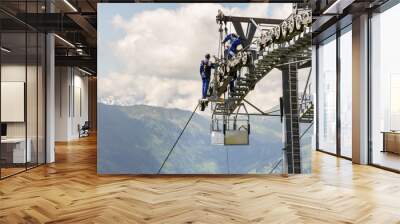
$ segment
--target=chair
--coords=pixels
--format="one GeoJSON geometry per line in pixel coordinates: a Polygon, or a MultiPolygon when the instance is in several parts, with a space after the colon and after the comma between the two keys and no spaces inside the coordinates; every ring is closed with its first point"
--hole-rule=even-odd
{"type": "Polygon", "coordinates": [[[79,138],[83,137],[87,137],[89,134],[90,124],[89,126],[89,121],[85,121],[85,122],[80,128],[80,125],[78,125],[79,137],[79,138]]]}

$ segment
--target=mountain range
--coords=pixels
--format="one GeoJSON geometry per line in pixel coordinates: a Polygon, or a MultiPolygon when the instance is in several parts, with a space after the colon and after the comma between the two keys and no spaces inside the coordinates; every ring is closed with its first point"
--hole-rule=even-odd
{"type": "MultiPolygon", "coordinates": [[[[153,174],[157,172],[192,112],[191,111],[143,105],[121,106],[98,103],[98,173],[103,174],[153,174]]],[[[279,117],[271,117],[253,116],[249,119],[251,124],[250,145],[232,146],[212,145],[210,135],[210,114],[195,113],[195,114],[164,166],[161,173],[172,174],[223,174],[232,173],[236,174],[251,173],[269,173],[282,157],[282,127],[279,117]]],[[[278,173],[283,169],[280,163],[274,171],[278,173]]]]}

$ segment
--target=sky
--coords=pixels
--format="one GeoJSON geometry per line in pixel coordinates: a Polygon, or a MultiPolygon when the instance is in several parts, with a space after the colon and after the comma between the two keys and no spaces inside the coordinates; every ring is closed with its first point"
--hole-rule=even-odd
{"type": "MultiPolygon", "coordinates": [[[[148,105],[191,110],[198,102],[201,97],[201,80],[199,72],[199,65],[205,54],[217,55],[219,38],[218,25],[215,20],[218,9],[222,10],[225,15],[245,16],[269,18],[287,18],[291,11],[291,4],[246,3],[240,4],[206,4],[202,3],[172,4],[137,3],[113,4],[101,3],[98,10],[98,101],[109,104],[126,105],[144,104],[148,105]]],[[[255,90],[249,93],[247,99],[265,110],[279,103],[279,98],[282,94],[281,76],[279,70],[273,70],[270,74],[257,84],[255,90]]],[[[229,28],[234,32],[233,26],[229,28]]]]}

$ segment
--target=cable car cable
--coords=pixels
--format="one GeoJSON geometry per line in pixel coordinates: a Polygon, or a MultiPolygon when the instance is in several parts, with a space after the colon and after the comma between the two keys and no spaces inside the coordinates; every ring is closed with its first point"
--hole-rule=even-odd
{"type": "Polygon", "coordinates": [[[158,174],[160,174],[166,162],[174,149],[181,137],[187,127],[194,115],[200,104],[197,104],[191,115],[186,123],[184,127],[180,133],[178,137],[173,145],[170,150],[163,162],[157,173],[158,174]]]}
{"type": "Polygon", "coordinates": [[[272,174],[278,166],[282,161],[284,159],[281,158],[270,171],[268,174],[272,174]]]}

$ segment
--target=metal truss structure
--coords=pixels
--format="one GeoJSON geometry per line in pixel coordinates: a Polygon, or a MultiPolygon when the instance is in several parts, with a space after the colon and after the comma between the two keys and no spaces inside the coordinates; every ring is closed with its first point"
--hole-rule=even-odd
{"type": "Polygon", "coordinates": [[[277,116],[277,113],[264,112],[249,102],[245,98],[268,73],[275,68],[282,71],[283,95],[279,112],[284,123],[285,151],[288,173],[301,173],[300,142],[300,130],[299,123],[312,123],[314,107],[310,95],[307,91],[310,87],[309,74],[303,95],[299,97],[298,86],[298,69],[302,68],[311,67],[311,25],[312,21],[311,10],[304,5],[294,4],[293,12],[286,20],[228,16],[219,11],[216,20],[219,25],[220,43],[223,36],[228,34],[227,29],[228,24],[233,26],[242,43],[233,57],[228,59],[223,46],[219,45],[219,55],[215,57],[215,70],[211,81],[208,99],[200,100],[201,110],[204,110],[207,106],[211,106],[212,116],[211,133],[215,136],[219,132],[219,138],[224,135],[226,141],[213,141],[227,144],[227,133],[235,132],[244,141],[232,141],[238,144],[248,144],[248,138],[243,137],[244,132],[250,134],[250,122],[245,120],[241,127],[242,133],[238,129],[236,118],[240,115],[248,115],[248,113],[238,113],[245,103],[256,109],[262,116],[277,116]],[[246,33],[242,27],[242,23],[247,24],[246,33]],[[255,37],[256,32],[260,35],[255,37]]]}

